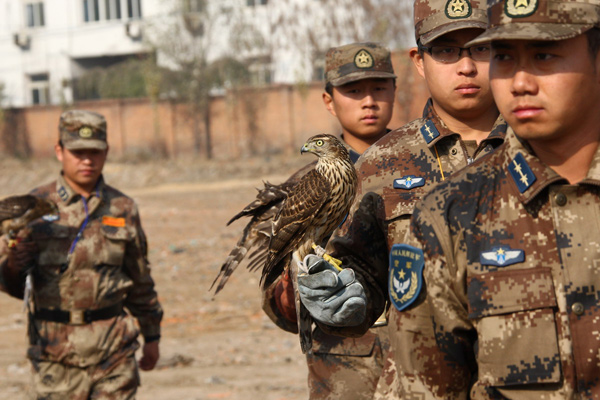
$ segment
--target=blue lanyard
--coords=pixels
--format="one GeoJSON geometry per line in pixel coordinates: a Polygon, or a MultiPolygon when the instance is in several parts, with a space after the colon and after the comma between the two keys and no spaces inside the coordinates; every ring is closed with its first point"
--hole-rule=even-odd
{"type": "Polygon", "coordinates": [[[81,226],[73,242],[72,243],[68,253],[69,257],[72,254],[79,240],[82,236],[83,232],[89,221],[89,216],[88,207],[86,199],[83,196],[82,199],[86,216],[84,221],[81,226]]]}

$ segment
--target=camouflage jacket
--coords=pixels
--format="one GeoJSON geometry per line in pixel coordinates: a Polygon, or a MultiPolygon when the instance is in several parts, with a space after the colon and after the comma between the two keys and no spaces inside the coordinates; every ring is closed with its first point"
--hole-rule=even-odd
{"type": "Polygon", "coordinates": [[[600,309],[599,305],[600,275],[596,267],[600,256],[600,226],[597,221],[600,204],[600,147],[596,152],[586,178],[573,186],[540,161],[526,144],[509,130],[506,143],[483,162],[479,162],[434,189],[415,210],[406,250],[417,256],[424,255],[424,273],[425,287],[415,305],[406,311],[412,316],[404,327],[414,346],[396,349],[395,359],[398,369],[411,372],[412,394],[428,398],[459,398],[486,399],[507,398],[530,399],[583,399],[600,398],[600,309]]]}
{"type": "Polygon", "coordinates": [[[381,314],[388,299],[388,271],[389,253],[393,244],[402,243],[406,235],[415,204],[436,184],[470,163],[474,159],[487,154],[502,143],[506,127],[504,120],[499,117],[487,139],[477,145],[475,141],[463,141],[459,134],[452,132],[436,114],[430,100],[425,107],[422,118],[415,120],[383,137],[363,154],[358,164],[359,188],[349,216],[343,226],[335,232],[327,245],[333,256],[343,261],[343,266],[355,269],[359,280],[363,281],[369,300],[366,320],[363,325],[351,328],[321,327],[328,332],[350,336],[363,334],[381,314]]]}
{"type": "Polygon", "coordinates": [[[31,224],[31,239],[36,242],[39,252],[33,271],[32,309],[59,309],[66,310],[99,309],[120,303],[130,312],[119,316],[82,325],[75,325],[39,320],[30,316],[30,347],[27,355],[34,360],[45,360],[83,367],[110,362],[133,353],[139,346],[136,339],[140,330],[144,337],[151,340],[159,337],[162,310],[158,301],[147,260],[147,246],[136,205],[133,200],[103,182],[101,178],[93,194],[86,201],[69,187],[61,175],[57,181],[33,190],[32,194],[48,198],[57,204],[59,212],[58,218],[46,218],[38,220],[31,224]],[[131,315],[138,319],[139,329],[131,315]]]}

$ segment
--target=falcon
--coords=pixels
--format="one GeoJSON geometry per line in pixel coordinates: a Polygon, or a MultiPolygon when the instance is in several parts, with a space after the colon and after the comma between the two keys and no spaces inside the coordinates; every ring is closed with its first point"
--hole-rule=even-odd
{"type": "Polygon", "coordinates": [[[14,236],[20,230],[26,226],[32,221],[43,216],[50,214],[57,214],[58,210],[56,204],[49,200],[32,195],[18,195],[8,197],[4,199],[0,200],[0,220],[2,228],[2,233],[14,236]]]}
{"type": "Polygon", "coordinates": [[[211,290],[217,281],[220,281],[215,290],[215,295],[222,289],[231,275],[243,260],[251,249],[255,248],[254,252],[249,255],[250,260],[248,266],[249,271],[254,271],[265,262],[271,236],[273,219],[281,209],[282,204],[292,187],[298,182],[299,176],[306,169],[302,169],[280,185],[274,185],[268,182],[263,182],[264,188],[259,189],[255,200],[228,221],[227,225],[243,217],[251,217],[240,238],[221,267],[220,272],[213,282],[209,290],[211,290]]]}
{"type": "MultiPolygon", "coordinates": [[[[262,266],[261,284],[264,289],[277,279],[290,264],[293,282],[298,274],[296,261],[291,263],[292,258],[301,261],[316,248],[317,253],[321,254],[319,245],[342,223],[348,212],[356,193],[357,175],[347,149],[335,136],[323,134],[311,137],[301,148],[301,153],[312,153],[318,157],[316,165],[307,172],[295,175],[283,184],[278,186],[265,183],[265,188],[260,190],[256,200],[233,218],[230,222],[242,216],[252,216],[252,220],[246,227],[238,244],[228,257],[215,281],[221,278],[217,291],[221,289],[233,271],[252,246],[258,246],[257,250],[252,253],[249,267],[252,271],[262,266]]],[[[311,321],[308,313],[299,301],[299,297],[296,292],[296,307],[298,314],[299,331],[303,352],[310,351],[312,341],[311,336],[311,321]]]]}

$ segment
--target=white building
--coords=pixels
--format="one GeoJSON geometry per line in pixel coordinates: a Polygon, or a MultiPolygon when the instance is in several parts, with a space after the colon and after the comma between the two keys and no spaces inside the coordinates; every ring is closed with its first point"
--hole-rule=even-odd
{"type": "MultiPolygon", "coordinates": [[[[178,15],[178,10],[192,12],[185,22],[193,40],[202,42],[208,61],[227,56],[245,60],[257,83],[266,83],[308,81],[316,76],[326,47],[358,40],[366,40],[368,21],[353,9],[352,0],[338,0],[334,6],[320,0],[42,0],[0,0],[0,84],[4,84],[2,106],[20,107],[35,104],[67,104],[74,101],[73,80],[92,68],[112,65],[133,56],[150,52],[147,39],[160,37],[162,27],[172,24],[178,15]],[[336,28],[336,35],[329,35],[333,29],[327,24],[336,19],[348,32],[336,28]],[[239,44],[233,47],[232,40],[239,44]]],[[[377,2],[405,3],[411,8],[412,0],[370,0],[377,2]]],[[[169,66],[169,59],[158,54],[159,62],[169,66]]]]}

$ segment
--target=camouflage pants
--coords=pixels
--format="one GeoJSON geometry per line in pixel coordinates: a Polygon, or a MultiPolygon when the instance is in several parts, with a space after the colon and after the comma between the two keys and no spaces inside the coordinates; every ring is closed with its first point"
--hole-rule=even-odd
{"type": "Polygon", "coordinates": [[[122,359],[118,364],[111,364],[109,370],[100,365],[82,368],[44,361],[32,361],[33,381],[31,399],[42,400],[85,400],[89,399],[100,400],[115,400],[134,399],[139,383],[139,375],[135,359],[133,355],[122,359]]]}
{"type": "Polygon", "coordinates": [[[309,399],[314,400],[326,399],[331,400],[341,399],[346,400],[370,400],[374,398],[379,379],[382,374],[385,359],[389,345],[387,338],[387,329],[384,327],[372,328],[363,336],[359,338],[345,338],[327,335],[317,327],[313,334],[313,344],[314,354],[307,355],[308,371],[309,399]]]}

